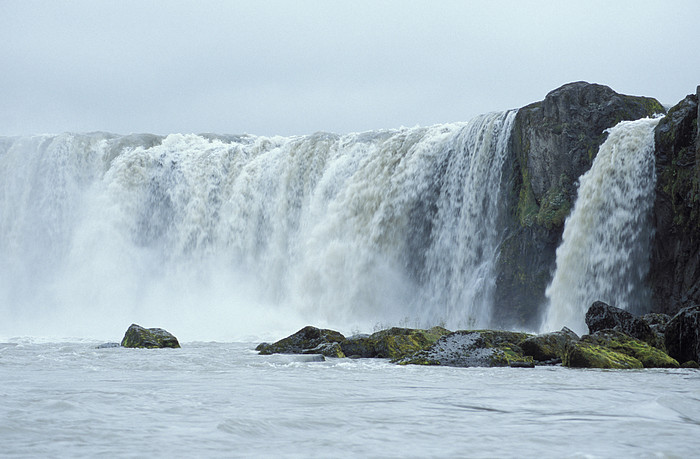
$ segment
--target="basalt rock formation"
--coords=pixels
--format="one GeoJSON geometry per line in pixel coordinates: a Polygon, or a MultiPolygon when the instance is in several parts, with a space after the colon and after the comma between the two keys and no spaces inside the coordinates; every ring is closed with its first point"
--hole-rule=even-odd
{"type": "Polygon", "coordinates": [[[700,303],[700,138],[698,132],[700,85],[696,94],[688,96],[671,109],[655,130],[656,156],[656,196],[654,206],[654,216],[655,236],[652,249],[649,281],[652,291],[652,311],[673,314],[684,307],[700,303]]]}
{"type": "Polygon", "coordinates": [[[623,120],[633,120],[665,112],[663,106],[653,98],[622,95],[605,86],[576,81],[549,92],[543,101],[534,103],[520,109],[516,117],[511,139],[512,162],[508,163],[507,204],[506,238],[502,245],[498,264],[494,312],[495,323],[507,327],[537,328],[542,306],[546,304],[545,291],[555,264],[556,249],[560,243],[565,219],[569,215],[576,197],[576,180],[590,168],[600,146],[607,137],[606,130],[623,120]]]}

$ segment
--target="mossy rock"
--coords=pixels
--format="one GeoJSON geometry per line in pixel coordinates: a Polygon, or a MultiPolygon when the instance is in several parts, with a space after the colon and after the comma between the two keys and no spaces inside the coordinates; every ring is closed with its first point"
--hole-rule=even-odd
{"type": "Polygon", "coordinates": [[[434,327],[430,329],[417,329],[393,327],[375,333],[371,335],[363,335],[351,337],[340,343],[343,352],[349,356],[358,356],[366,358],[382,358],[397,359],[402,358],[429,347],[441,337],[451,332],[443,327],[434,327]]]}
{"type": "Polygon", "coordinates": [[[336,331],[327,329],[321,329],[311,326],[307,326],[290,336],[271,344],[266,343],[262,343],[256,347],[260,354],[267,355],[278,353],[285,354],[303,354],[316,353],[331,357],[344,357],[345,355],[339,350],[339,346],[332,346],[341,342],[346,338],[342,334],[336,331]]]}
{"type": "Polygon", "coordinates": [[[700,369],[700,364],[698,364],[698,362],[691,360],[692,361],[687,361],[682,364],[681,366],[682,368],[691,369],[700,369]]]}
{"type": "Polygon", "coordinates": [[[667,354],[659,349],[652,346],[647,343],[629,336],[617,330],[604,330],[582,337],[582,341],[588,343],[601,346],[613,351],[621,353],[640,361],[645,368],[677,368],[680,366],[678,362],[667,354]]]}
{"type": "Polygon", "coordinates": [[[145,328],[133,323],[127,330],[120,346],[131,348],[181,348],[177,338],[167,331],[160,328],[145,328]]]}
{"type": "Polygon", "coordinates": [[[327,357],[342,358],[346,357],[341,348],[339,342],[329,342],[320,344],[312,349],[305,350],[300,353],[305,354],[319,354],[327,357]]]}
{"type": "Polygon", "coordinates": [[[560,331],[553,332],[534,336],[525,339],[519,344],[525,356],[531,356],[536,360],[542,362],[558,359],[563,359],[566,349],[567,344],[572,341],[580,340],[576,333],[565,327],[560,331]]]}
{"type": "Polygon", "coordinates": [[[643,368],[643,364],[637,359],[616,351],[611,350],[605,347],[586,342],[580,341],[574,343],[570,343],[564,356],[563,362],[564,366],[575,368],[623,369],[639,369],[643,368]]]}
{"type": "Polygon", "coordinates": [[[416,353],[410,356],[395,360],[397,364],[439,365],[465,367],[493,367],[510,366],[515,363],[533,363],[533,357],[523,355],[522,349],[517,344],[532,335],[517,332],[490,330],[478,330],[474,331],[462,330],[443,336],[427,349],[416,353]]]}

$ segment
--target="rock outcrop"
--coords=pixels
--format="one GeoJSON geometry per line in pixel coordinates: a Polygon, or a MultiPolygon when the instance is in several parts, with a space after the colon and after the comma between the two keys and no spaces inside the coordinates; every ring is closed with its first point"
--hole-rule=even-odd
{"type": "Polygon", "coordinates": [[[486,330],[473,331],[469,330],[461,330],[449,334],[442,337],[426,350],[418,352],[409,357],[396,360],[395,363],[402,364],[438,365],[464,367],[480,367],[521,366],[525,363],[533,364],[533,357],[525,356],[518,344],[531,335],[524,333],[506,331],[486,330]]]}
{"type": "Polygon", "coordinates": [[[688,96],[670,110],[665,118],[659,122],[655,132],[656,173],[657,177],[654,210],[655,236],[652,249],[650,270],[648,278],[652,293],[652,311],[674,314],[680,309],[693,303],[700,304],[700,138],[698,132],[700,85],[696,94],[688,96]]]}
{"type": "Polygon", "coordinates": [[[361,335],[348,338],[340,343],[341,348],[346,356],[356,356],[364,358],[385,358],[396,359],[405,357],[427,348],[433,344],[441,337],[451,332],[443,327],[434,327],[428,330],[393,327],[389,329],[379,331],[371,335],[361,335]]]}
{"type": "Polygon", "coordinates": [[[511,169],[505,172],[507,195],[507,236],[502,245],[497,270],[494,316],[495,323],[508,328],[536,328],[542,312],[540,308],[546,303],[544,293],[554,267],[556,250],[561,240],[564,221],[571,211],[576,195],[575,181],[588,170],[607,135],[605,131],[623,120],[634,120],[665,111],[659,102],[652,98],[622,95],[605,86],[580,82],[565,85],[547,94],[544,100],[521,108],[516,117],[511,140],[512,159],[508,164],[511,169]]]}
{"type": "Polygon", "coordinates": [[[570,342],[574,342],[579,340],[578,335],[564,326],[563,330],[534,336],[525,339],[519,345],[524,355],[533,357],[533,359],[539,362],[548,362],[561,361],[565,354],[566,349],[570,342]]]}
{"type": "Polygon", "coordinates": [[[665,328],[665,340],[667,353],[677,360],[682,363],[689,361],[700,362],[700,306],[696,305],[681,309],[670,321],[665,328]]]}
{"type": "Polygon", "coordinates": [[[634,338],[618,330],[601,330],[581,338],[581,342],[591,344],[603,347],[608,350],[623,354],[639,361],[644,368],[678,368],[680,363],[664,352],[643,341],[634,338]]]}
{"type": "Polygon", "coordinates": [[[320,354],[329,357],[345,357],[339,343],[346,339],[343,335],[337,331],[326,329],[321,329],[311,326],[306,326],[297,332],[272,344],[262,343],[255,348],[260,354],[265,355],[280,353],[281,354],[320,354]]]}
{"type": "Polygon", "coordinates": [[[638,360],[623,353],[614,351],[608,348],[582,340],[571,344],[567,349],[563,362],[564,366],[575,368],[621,369],[639,369],[643,368],[642,363],[638,360]]]}
{"type": "Polygon", "coordinates": [[[145,328],[133,323],[127,330],[120,346],[131,348],[181,348],[177,338],[167,331],[160,328],[145,328]]]}
{"type": "Polygon", "coordinates": [[[596,301],[588,310],[585,317],[585,321],[591,334],[599,331],[611,329],[620,331],[630,336],[650,344],[656,344],[656,336],[648,324],[642,318],[633,316],[631,313],[622,309],[612,306],[600,301],[596,301]]]}

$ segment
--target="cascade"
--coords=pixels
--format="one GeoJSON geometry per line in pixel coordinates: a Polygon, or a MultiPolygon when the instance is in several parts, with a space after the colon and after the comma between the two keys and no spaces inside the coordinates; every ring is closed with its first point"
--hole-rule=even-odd
{"type": "Polygon", "coordinates": [[[649,269],[649,253],[652,234],[651,213],[653,205],[655,180],[654,163],[654,129],[661,118],[647,118],[635,121],[624,121],[609,130],[608,137],[601,147],[589,171],[581,176],[576,203],[565,223],[562,241],[556,252],[556,269],[552,281],[545,292],[549,302],[543,327],[546,332],[566,326],[580,334],[588,332],[584,319],[587,310],[596,299],[639,314],[648,308],[650,294],[643,281],[649,269]]]}
{"type": "Polygon", "coordinates": [[[278,335],[310,323],[349,331],[387,325],[433,326],[439,322],[451,327],[489,326],[494,264],[500,239],[501,177],[515,111],[483,115],[465,123],[337,135],[323,133],[294,137],[269,137],[172,134],[166,137],[151,135],[69,134],[0,139],[0,336],[21,334],[101,337],[123,331],[131,322],[168,328],[184,339],[244,339],[278,335]]]}

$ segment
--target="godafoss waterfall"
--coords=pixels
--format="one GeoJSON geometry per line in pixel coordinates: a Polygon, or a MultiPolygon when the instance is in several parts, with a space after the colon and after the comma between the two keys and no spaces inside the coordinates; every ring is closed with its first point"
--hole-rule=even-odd
{"type": "Polygon", "coordinates": [[[430,326],[440,322],[452,327],[489,326],[495,264],[502,235],[502,173],[515,111],[482,116],[468,123],[343,135],[320,134],[292,138],[232,137],[187,135],[155,136],[117,136],[100,133],[6,139],[0,158],[2,179],[1,300],[4,310],[3,334],[40,330],[55,335],[66,331],[80,337],[106,321],[157,321],[194,330],[193,338],[241,338],[278,324],[286,328],[304,323],[326,323],[338,327],[368,329],[378,324],[430,326]]]}
{"type": "Polygon", "coordinates": [[[339,135],[328,133],[291,137],[236,135],[70,133],[0,138],[0,372],[4,400],[0,407],[0,444],[6,457],[68,456],[327,457],[562,457],[691,456],[697,452],[700,313],[700,145],[698,138],[698,95],[690,95],[668,111],[652,98],[621,95],[606,86],[577,82],[552,91],[544,100],[517,109],[483,115],[467,122],[339,135]]]}

